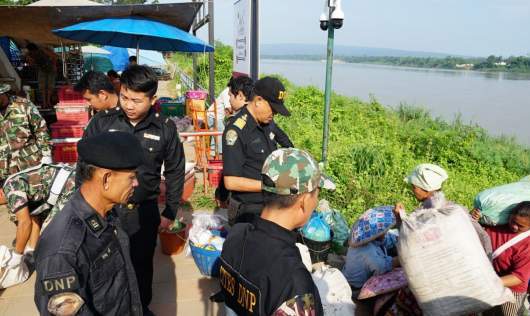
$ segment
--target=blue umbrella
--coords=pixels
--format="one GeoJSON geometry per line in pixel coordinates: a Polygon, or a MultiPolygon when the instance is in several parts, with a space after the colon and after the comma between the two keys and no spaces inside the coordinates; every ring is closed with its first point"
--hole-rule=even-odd
{"type": "Polygon", "coordinates": [[[139,49],[162,51],[207,52],[212,52],[214,48],[196,37],[176,27],[156,20],[139,17],[128,17],[126,18],[108,18],[85,22],[78,23],[64,28],[53,30],[54,34],[58,36],[76,41],[130,48],[137,48],[137,54],[139,49]]]}

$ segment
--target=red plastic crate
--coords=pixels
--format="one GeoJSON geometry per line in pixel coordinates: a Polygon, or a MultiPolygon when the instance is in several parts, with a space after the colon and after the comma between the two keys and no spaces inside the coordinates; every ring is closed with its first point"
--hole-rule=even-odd
{"type": "Polygon", "coordinates": [[[77,162],[78,157],[77,150],[77,140],[70,142],[54,142],[53,147],[53,158],[54,162],[74,163],[77,162]]]}
{"type": "Polygon", "coordinates": [[[60,103],[84,103],[86,102],[83,97],[81,93],[75,91],[72,85],[65,85],[61,87],[60,87],[58,91],[59,104],[60,103]]]}
{"type": "Polygon", "coordinates": [[[212,160],[208,162],[208,178],[209,184],[213,187],[218,187],[222,176],[223,166],[223,161],[221,160],[212,160]]]}
{"type": "Polygon", "coordinates": [[[79,124],[68,124],[60,121],[55,123],[51,124],[51,138],[79,138],[83,136],[84,129],[85,125],[79,124]]]}
{"type": "Polygon", "coordinates": [[[57,122],[67,122],[80,124],[84,124],[88,123],[89,119],[89,114],[90,114],[88,105],[81,104],[73,105],[65,105],[59,104],[55,106],[56,110],[57,122]]]}

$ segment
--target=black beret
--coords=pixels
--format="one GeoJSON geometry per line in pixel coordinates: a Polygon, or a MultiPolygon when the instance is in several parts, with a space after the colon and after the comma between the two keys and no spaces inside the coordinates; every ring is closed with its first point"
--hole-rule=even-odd
{"type": "Polygon", "coordinates": [[[110,169],[134,169],[143,163],[143,151],[140,142],[134,135],[129,133],[116,131],[117,132],[105,132],[98,135],[81,139],[78,143],[77,148],[80,159],[84,162],[98,167],[110,169]]]}

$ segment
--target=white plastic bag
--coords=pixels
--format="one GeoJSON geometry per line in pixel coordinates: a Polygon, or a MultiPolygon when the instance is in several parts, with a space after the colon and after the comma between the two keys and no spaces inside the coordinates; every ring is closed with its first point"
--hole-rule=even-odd
{"type": "Polygon", "coordinates": [[[352,291],[347,281],[343,275],[338,269],[325,265],[321,265],[312,275],[313,280],[319,292],[319,293],[325,316],[334,316],[355,315],[355,305],[352,300],[352,291]]]}
{"type": "Polygon", "coordinates": [[[24,261],[16,258],[15,257],[12,250],[5,246],[0,245],[0,289],[4,289],[24,282],[28,279],[29,275],[29,269],[24,261]]]}
{"type": "Polygon", "coordinates": [[[409,215],[402,214],[402,222],[398,243],[398,252],[401,264],[404,270],[411,289],[425,315],[441,316],[452,315],[464,315],[482,311],[505,302],[513,300],[513,296],[509,290],[503,286],[501,281],[495,272],[485,253],[478,237],[465,210],[456,204],[442,209],[420,209],[409,215]]]}
{"type": "MultiPolygon", "coordinates": [[[[225,239],[214,235],[211,231],[211,229],[218,229],[226,226],[228,222],[226,218],[220,215],[206,212],[193,213],[192,225],[188,233],[188,238],[194,245],[199,247],[212,246],[217,250],[221,250],[225,239]]],[[[187,246],[186,255],[191,253],[189,246],[187,246]]]]}
{"type": "Polygon", "coordinates": [[[299,243],[294,244],[298,247],[304,266],[306,267],[309,272],[312,272],[312,263],[309,251],[309,249],[306,245],[299,243]]]}

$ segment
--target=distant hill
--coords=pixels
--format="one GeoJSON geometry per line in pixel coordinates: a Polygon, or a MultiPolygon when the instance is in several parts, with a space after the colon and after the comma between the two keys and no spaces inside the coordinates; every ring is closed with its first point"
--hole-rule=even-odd
{"type": "MultiPolygon", "coordinates": [[[[444,58],[451,55],[447,54],[431,52],[401,50],[397,49],[367,47],[349,46],[336,45],[334,49],[335,56],[354,56],[358,57],[369,56],[380,57],[384,56],[401,57],[431,57],[444,58]]],[[[316,44],[262,44],[260,48],[262,57],[273,56],[306,55],[311,56],[325,56],[326,52],[326,48],[324,44],[320,45],[316,44]]]]}

